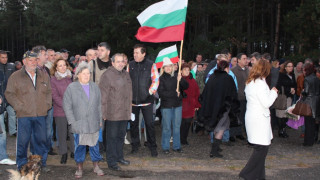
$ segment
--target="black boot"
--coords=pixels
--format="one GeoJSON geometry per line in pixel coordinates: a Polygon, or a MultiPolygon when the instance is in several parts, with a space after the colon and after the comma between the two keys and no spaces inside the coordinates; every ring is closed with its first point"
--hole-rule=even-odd
{"type": "Polygon", "coordinates": [[[284,138],[288,138],[288,136],[286,132],[286,128],[284,127],[286,127],[286,123],[287,119],[285,118],[278,118],[279,120],[279,129],[278,133],[279,137],[284,138]]]}
{"type": "Polygon", "coordinates": [[[314,140],[315,144],[318,140],[319,126],[319,124],[316,124],[315,127],[315,138],[314,136],[315,142],[314,140]]]}
{"type": "Polygon", "coordinates": [[[66,164],[68,156],[68,154],[66,153],[62,155],[60,163],[62,164],[66,164]]]}
{"type": "Polygon", "coordinates": [[[212,148],[210,153],[210,157],[216,157],[221,158],[224,156],[219,153],[219,151],[221,142],[222,141],[218,139],[214,139],[214,142],[212,144],[212,148]]]}

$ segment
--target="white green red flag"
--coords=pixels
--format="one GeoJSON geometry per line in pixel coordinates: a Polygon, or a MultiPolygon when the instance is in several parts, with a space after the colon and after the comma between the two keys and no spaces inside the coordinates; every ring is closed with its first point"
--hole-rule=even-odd
{"type": "Polygon", "coordinates": [[[174,46],[171,46],[160,51],[155,61],[157,68],[161,68],[162,67],[164,58],[169,58],[170,60],[173,64],[178,62],[179,60],[177,49],[176,45],[172,45],[174,46]]]}
{"type": "Polygon", "coordinates": [[[145,42],[156,42],[154,43],[165,42],[180,41],[184,39],[185,24],[188,0],[165,0],[154,4],[150,6],[146,9],[140,14],[139,14],[137,18],[141,26],[138,30],[136,37],[139,40],[145,42]]]}

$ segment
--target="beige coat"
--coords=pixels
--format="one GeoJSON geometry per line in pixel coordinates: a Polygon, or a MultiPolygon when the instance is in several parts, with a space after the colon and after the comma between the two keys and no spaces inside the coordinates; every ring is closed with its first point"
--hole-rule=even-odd
{"type": "Polygon", "coordinates": [[[101,93],[102,99],[102,118],[108,120],[112,121],[129,120],[131,119],[132,106],[131,108],[132,96],[132,84],[131,79],[129,73],[124,70],[120,71],[117,70],[111,65],[101,77],[100,83],[99,85],[101,93]]]}
{"type": "Polygon", "coordinates": [[[17,114],[17,117],[29,117],[46,116],[48,111],[52,106],[52,98],[50,80],[48,75],[42,72],[37,69],[36,72],[36,87],[34,87],[33,83],[30,77],[27,73],[24,67],[22,69],[15,72],[11,75],[8,81],[7,88],[5,92],[5,96],[9,104],[13,107],[17,114]]]}

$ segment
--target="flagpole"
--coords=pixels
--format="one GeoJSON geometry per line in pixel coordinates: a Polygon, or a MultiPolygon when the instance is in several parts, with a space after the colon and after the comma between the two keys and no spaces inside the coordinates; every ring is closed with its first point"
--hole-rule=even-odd
{"type": "MultiPolygon", "coordinates": [[[[181,40],[180,53],[179,62],[178,75],[181,73],[181,68],[182,56],[183,44],[183,40],[181,40]]],[[[177,90],[176,88],[177,93],[181,92],[179,90],[179,84],[180,80],[178,80],[177,83],[177,90]]],[[[179,97],[179,94],[178,95],[179,97]]]]}

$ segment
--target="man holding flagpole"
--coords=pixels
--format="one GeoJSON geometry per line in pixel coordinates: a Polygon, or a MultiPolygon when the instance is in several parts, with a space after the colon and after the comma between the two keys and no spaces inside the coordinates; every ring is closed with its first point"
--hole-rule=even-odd
{"type": "Polygon", "coordinates": [[[139,113],[141,109],[145,121],[147,136],[147,145],[151,152],[151,157],[157,157],[158,154],[157,149],[154,124],[153,117],[153,110],[154,96],[153,96],[156,92],[159,85],[159,74],[156,65],[151,61],[145,58],[146,53],[146,49],[144,45],[140,44],[136,44],[134,47],[134,61],[129,62],[129,71],[132,82],[132,89],[133,93],[132,102],[132,112],[135,116],[135,121],[130,122],[131,126],[130,128],[131,134],[131,141],[132,149],[131,153],[137,153],[140,146],[139,131],[139,113]]]}

